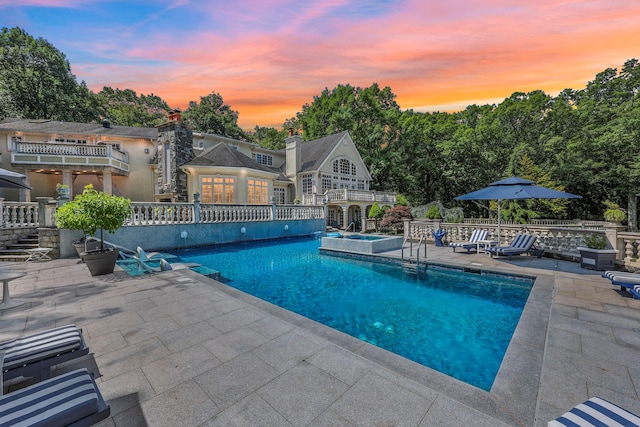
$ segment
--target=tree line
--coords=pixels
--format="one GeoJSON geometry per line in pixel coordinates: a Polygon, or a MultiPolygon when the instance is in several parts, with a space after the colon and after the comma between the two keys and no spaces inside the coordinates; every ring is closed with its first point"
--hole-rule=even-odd
{"type": "MultiPolygon", "coordinates": [[[[503,212],[505,219],[528,220],[534,217],[601,219],[606,202],[613,202],[628,210],[635,225],[636,201],[640,172],[640,67],[637,59],[629,59],[619,69],[609,68],[599,73],[582,90],[566,89],[554,97],[540,90],[514,93],[499,104],[469,105],[462,111],[425,113],[401,109],[391,88],[374,84],[365,88],[342,84],[332,89],[326,88],[294,116],[283,121],[282,129],[257,126],[251,131],[244,131],[237,125],[238,113],[226,104],[219,93],[213,92],[189,103],[181,117],[196,130],[254,142],[266,148],[281,149],[290,127],[308,140],[344,130],[349,131],[372,175],[374,189],[400,192],[415,206],[437,201],[448,207],[463,206],[466,216],[487,216],[489,206],[484,202],[456,202],[453,197],[484,187],[494,181],[513,175],[531,179],[540,184],[581,195],[582,199],[569,201],[529,201],[522,203],[507,203],[503,212]]],[[[133,126],[154,126],[166,120],[171,107],[157,95],[138,95],[134,90],[105,87],[96,94],[75,79],[66,56],[42,38],[34,38],[19,28],[3,28],[0,34],[0,118],[11,117],[89,122],[107,118],[114,124],[133,126]]]]}

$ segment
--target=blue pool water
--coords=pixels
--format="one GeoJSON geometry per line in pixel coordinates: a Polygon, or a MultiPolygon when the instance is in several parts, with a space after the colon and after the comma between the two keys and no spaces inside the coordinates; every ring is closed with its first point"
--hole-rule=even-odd
{"type": "Polygon", "coordinates": [[[485,390],[490,390],[533,284],[531,280],[516,280],[488,275],[472,274],[442,269],[430,269],[421,277],[403,271],[401,266],[349,259],[319,254],[319,240],[295,240],[282,241],[174,251],[183,261],[198,263],[219,271],[228,285],[300,314],[485,390]]]}

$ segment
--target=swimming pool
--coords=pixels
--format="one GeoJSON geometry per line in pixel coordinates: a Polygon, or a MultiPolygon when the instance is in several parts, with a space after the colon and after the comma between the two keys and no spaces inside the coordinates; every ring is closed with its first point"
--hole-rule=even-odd
{"type": "Polygon", "coordinates": [[[289,240],[174,251],[184,261],[198,263],[219,271],[227,284],[243,291],[429,367],[485,390],[490,390],[533,284],[532,280],[514,280],[498,276],[473,274],[441,269],[429,269],[426,275],[417,275],[403,270],[400,266],[320,255],[318,240],[289,240]]]}

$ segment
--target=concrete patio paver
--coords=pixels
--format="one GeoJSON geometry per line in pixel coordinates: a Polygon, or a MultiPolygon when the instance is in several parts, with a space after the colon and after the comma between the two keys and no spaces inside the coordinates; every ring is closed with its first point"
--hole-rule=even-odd
{"type": "Polygon", "coordinates": [[[391,425],[422,426],[474,425],[481,426],[542,426],[578,403],[596,395],[612,401],[633,412],[640,413],[640,371],[635,362],[640,351],[640,302],[619,291],[596,272],[580,269],[577,263],[522,256],[511,261],[473,254],[452,253],[450,249],[428,247],[429,261],[538,277],[492,389],[485,392],[393,354],[187,270],[166,272],[144,277],[130,277],[120,271],[106,276],[91,278],[85,266],[74,258],[9,266],[26,270],[27,275],[12,282],[12,296],[28,301],[23,307],[0,312],[0,340],[8,339],[72,322],[82,327],[97,367],[99,389],[111,405],[111,416],[99,426],[347,426],[391,425]]]}

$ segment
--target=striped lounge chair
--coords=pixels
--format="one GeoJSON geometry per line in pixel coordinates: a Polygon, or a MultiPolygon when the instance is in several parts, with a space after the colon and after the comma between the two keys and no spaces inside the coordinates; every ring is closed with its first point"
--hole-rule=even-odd
{"type": "Polygon", "coordinates": [[[0,352],[4,352],[4,359],[2,371],[4,381],[22,376],[27,377],[37,377],[45,379],[50,377],[52,367],[56,365],[88,354],[89,349],[85,342],[80,329],[73,324],[18,338],[0,343],[0,352]]]}
{"type": "Polygon", "coordinates": [[[509,246],[497,246],[488,248],[492,258],[494,255],[503,256],[508,256],[510,261],[514,255],[519,255],[525,253],[529,253],[532,249],[537,237],[533,235],[518,233],[509,246]]]}
{"type": "Polygon", "coordinates": [[[613,285],[620,286],[622,291],[626,291],[625,290],[633,295],[634,299],[640,299],[640,274],[636,273],[616,271],[606,271],[602,273],[602,277],[609,279],[613,285]]]}
{"type": "Polygon", "coordinates": [[[28,387],[0,396],[0,427],[40,426],[53,427],[72,426],[76,427],[90,426],[108,417],[110,413],[110,407],[104,400],[93,378],[86,369],[79,369],[32,385],[28,387]]]}
{"type": "Polygon", "coordinates": [[[576,406],[555,420],[549,422],[547,427],[555,427],[570,426],[574,427],[587,426],[640,426],[640,418],[633,414],[603,399],[595,397],[588,400],[576,406]]]}
{"type": "Polygon", "coordinates": [[[486,240],[488,234],[487,230],[476,229],[472,233],[468,242],[453,242],[449,243],[449,247],[453,247],[452,248],[455,253],[456,248],[461,248],[466,249],[468,254],[473,249],[477,249],[478,241],[482,240],[486,240]]]}

